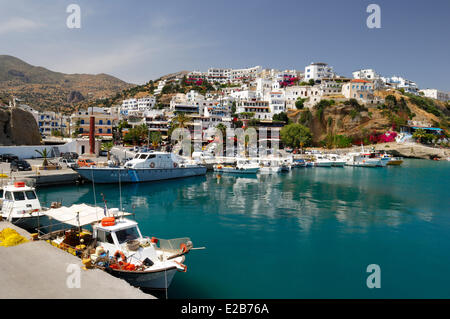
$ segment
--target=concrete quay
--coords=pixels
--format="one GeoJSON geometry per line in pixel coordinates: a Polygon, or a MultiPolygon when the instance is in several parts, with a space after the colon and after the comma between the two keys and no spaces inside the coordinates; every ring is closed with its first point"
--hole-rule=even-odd
{"type": "MultiPolygon", "coordinates": [[[[51,245],[44,241],[31,241],[19,245],[10,247],[0,247],[0,283],[0,298],[5,299],[83,299],[155,299],[154,296],[144,293],[137,288],[133,287],[123,280],[112,276],[102,270],[96,269],[83,270],[80,259],[51,245]],[[75,277],[79,270],[79,282],[75,277]]],[[[7,228],[13,228],[29,240],[31,235],[24,230],[15,226],[8,222],[0,221],[0,230],[7,228]]]]}

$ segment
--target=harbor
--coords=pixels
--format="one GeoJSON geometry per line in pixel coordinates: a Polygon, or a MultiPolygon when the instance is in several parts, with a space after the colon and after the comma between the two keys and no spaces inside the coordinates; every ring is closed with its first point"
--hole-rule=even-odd
{"type": "MultiPolygon", "coordinates": [[[[65,206],[82,203],[98,206],[104,194],[109,207],[122,207],[133,214],[143,233],[160,238],[172,238],[187,234],[198,245],[207,247],[205,251],[190,253],[186,262],[188,272],[177,275],[168,291],[168,298],[269,298],[273,290],[283,298],[302,298],[307,296],[316,298],[357,297],[397,298],[406,294],[414,298],[446,296],[447,288],[445,265],[450,265],[450,260],[436,244],[449,238],[445,228],[448,223],[448,198],[445,187],[436,188],[434,184],[448,185],[450,162],[406,159],[401,165],[376,169],[360,167],[304,167],[274,174],[225,174],[209,172],[202,176],[143,183],[119,184],[95,184],[95,196],[91,183],[53,187],[37,187],[37,194],[41,202],[51,203],[62,199],[65,206]],[[364,276],[365,264],[377,262],[387,269],[386,280],[391,280],[395,288],[379,291],[374,295],[360,286],[358,277],[364,276]],[[391,268],[395,269],[406,260],[406,265],[416,265],[402,270],[403,276],[391,277],[391,268]],[[268,279],[266,269],[283,267],[283,274],[273,273],[268,279]],[[415,235],[413,243],[408,243],[412,231],[415,235]],[[290,284],[286,285],[285,276],[290,277],[290,284]],[[257,260],[259,266],[255,268],[252,260],[257,260]],[[407,281],[411,277],[416,278],[414,283],[407,281]],[[335,284],[327,285],[332,279],[335,284]]],[[[42,245],[55,250],[49,243],[42,241],[42,245]]]]}

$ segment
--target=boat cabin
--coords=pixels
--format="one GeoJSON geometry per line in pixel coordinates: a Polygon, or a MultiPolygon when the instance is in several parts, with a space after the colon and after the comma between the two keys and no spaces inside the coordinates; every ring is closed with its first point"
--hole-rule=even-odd
{"type": "Polygon", "coordinates": [[[140,152],[135,155],[134,158],[126,162],[125,165],[126,168],[141,169],[155,168],[159,169],[163,169],[176,168],[178,165],[177,160],[176,162],[173,153],[158,152],[151,151],[149,152],[140,152]]]}
{"type": "Polygon", "coordinates": [[[0,191],[0,203],[1,213],[3,217],[8,218],[17,218],[26,217],[31,215],[41,210],[41,206],[38,198],[33,187],[26,186],[25,182],[15,182],[14,184],[10,184],[3,187],[0,191]]]}

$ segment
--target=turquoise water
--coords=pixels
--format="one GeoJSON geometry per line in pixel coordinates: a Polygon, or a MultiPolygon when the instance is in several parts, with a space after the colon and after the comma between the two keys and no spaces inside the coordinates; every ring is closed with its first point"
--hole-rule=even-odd
{"type": "MultiPolygon", "coordinates": [[[[164,238],[190,236],[195,246],[206,246],[207,250],[191,251],[187,256],[188,273],[177,273],[169,291],[169,298],[450,298],[450,163],[420,160],[406,160],[401,167],[371,168],[346,167],[342,168],[315,168],[297,169],[285,174],[261,176],[257,178],[226,176],[219,178],[212,172],[203,177],[142,184],[122,185],[123,207],[132,212],[135,204],[136,218],[144,234],[164,238]],[[366,285],[368,264],[378,264],[381,269],[381,289],[369,289],[366,285]]],[[[80,186],[43,188],[38,190],[40,201],[48,203],[62,199],[65,206],[74,203],[95,203],[90,183],[80,186]]],[[[97,203],[101,201],[101,191],[105,194],[109,207],[119,207],[119,185],[96,185],[97,203]]]]}

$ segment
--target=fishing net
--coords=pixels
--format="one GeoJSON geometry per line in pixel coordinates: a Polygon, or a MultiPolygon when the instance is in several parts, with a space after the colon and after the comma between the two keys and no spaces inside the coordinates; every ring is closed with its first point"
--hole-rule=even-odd
{"type": "Polygon", "coordinates": [[[6,228],[1,231],[0,232],[0,246],[8,247],[13,246],[15,246],[24,243],[29,241],[25,238],[26,237],[21,236],[18,232],[13,229],[9,228],[6,228]]]}

